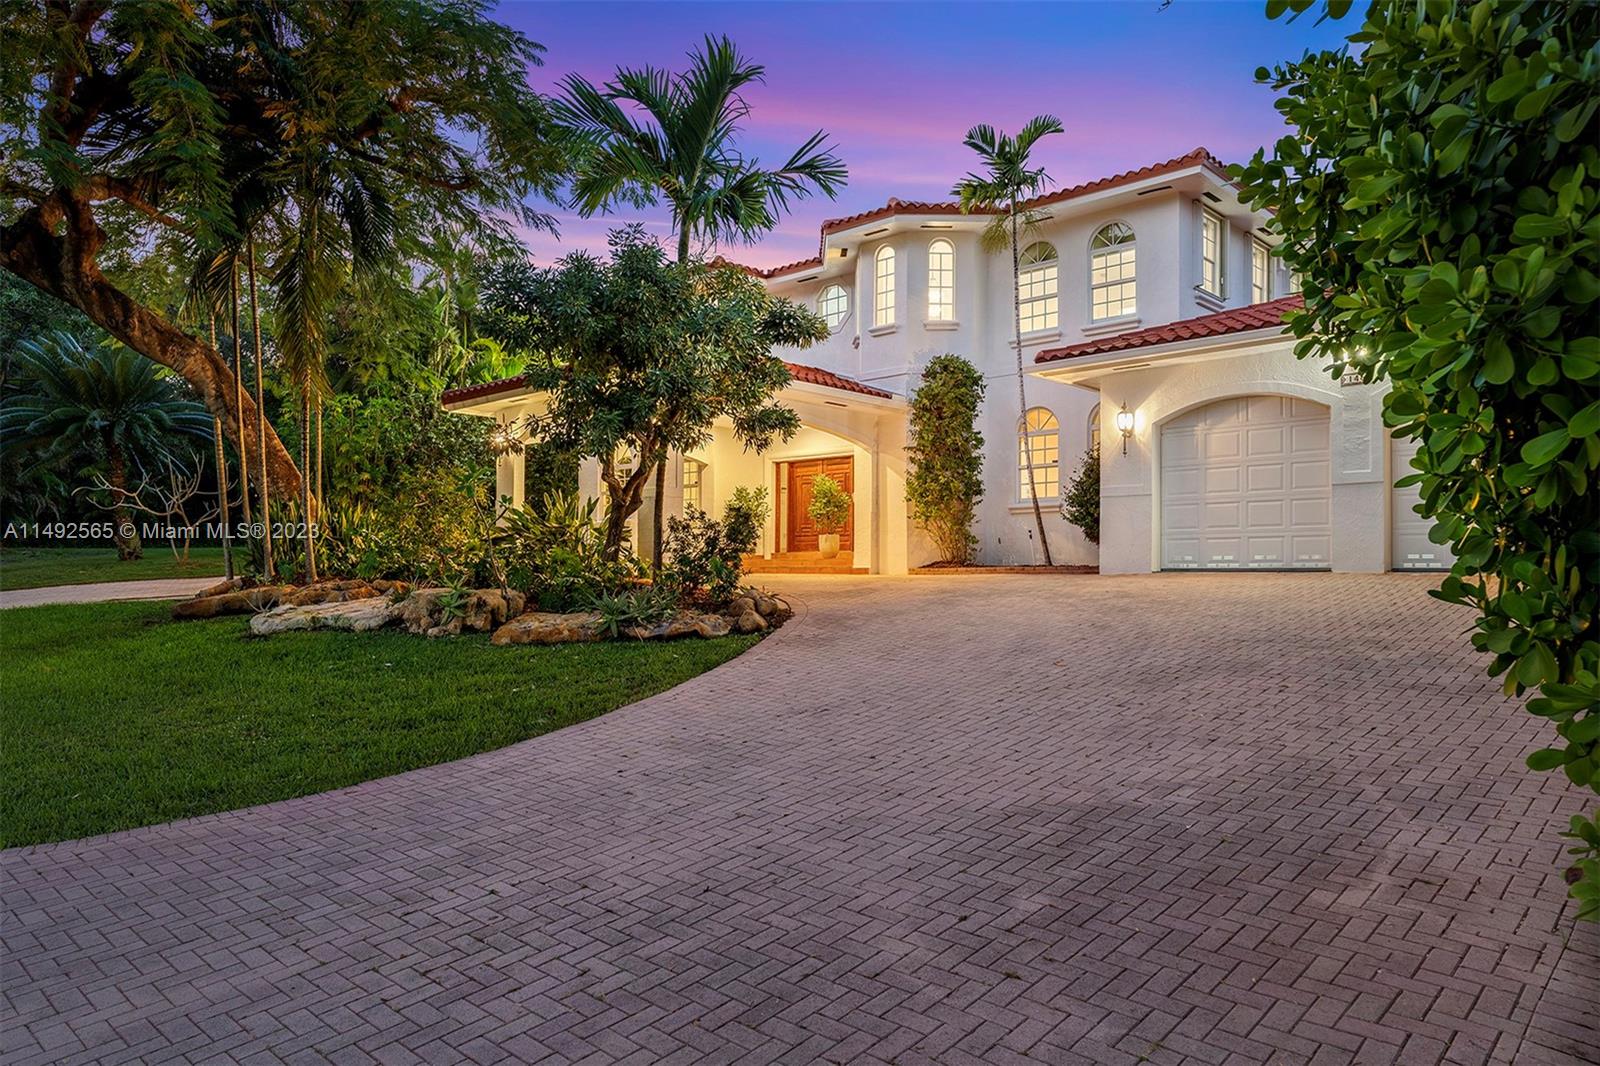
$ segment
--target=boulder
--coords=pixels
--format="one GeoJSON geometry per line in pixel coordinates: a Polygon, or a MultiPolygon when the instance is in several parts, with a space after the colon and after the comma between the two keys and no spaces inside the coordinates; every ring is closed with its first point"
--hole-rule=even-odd
{"type": "Polygon", "coordinates": [[[231,614],[255,613],[276,606],[282,597],[294,591],[293,586],[277,586],[273,585],[235,591],[209,596],[201,596],[175,603],[171,613],[175,619],[191,619],[208,618],[231,614]]]}
{"type": "Polygon", "coordinates": [[[475,590],[467,597],[460,620],[462,629],[477,632],[489,631],[497,628],[523,612],[526,598],[522,592],[494,589],[475,590]]]}
{"type": "Polygon", "coordinates": [[[673,639],[690,636],[709,638],[725,636],[729,633],[729,622],[723,616],[683,610],[671,618],[653,625],[630,627],[622,630],[622,635],[634,639],[673,639]]]}
{"type": "Polygon", "coordinates": [[[246,587],[249,580],[241,576],[222,580],[195,593],[192,598],[196,599],[213,597],[240,590],[246,587]]]}
{"type": "Polygon", "coordinates": [[[441,601],[451,591],[440,586],[414,590],[398,604],[397,618],[411,633],[422,634],[442,623],[445,610],[441,601]]]}
{"type": "Polygon", "coordinates": [[[411,585],[407,582],[398,580],[382,579],[375,579],[368,583],[380,593],[397,597],[404,597],[411,591],[411,585]]]}
{"type": "Polygon", "coordinates": [[[338,603],[381,596],[382,592],[366,582],[359,580],[334,580],[319,582],[296,589],[281,598],[281,603],[293,605],[306,605],[326,603],[338,603]]]}
{"type": "Polygon", "coordinates": [[[755,601],[749,594],[742,594],[728,603],[726,612],[729,617],[737,618],[755,607],[755,601]]]}
{"type": "Polygon", "coordinates": [[[734,628],[740,633],[745,634],[763,631],[768,628],[768,623],[756,609],[752,607],[741,615],[734,624],[734,628]]]}
{"type": "Polygon", "coordinates": [[[250,628],[253,634],[263,636],[286,631],[316,629],[334,629],[360,632],[379,629],[393,621],[398,607],[382,597],[365,597],[353,600],[306,605],[284,604],[251,618],[250,628]]]}
{"type": "Polygon", "coordinates": [[[601,615],[592,612],[559,613],[555,612],[531,611],[513,618],[494,631],[490,643],[497,645],[530,644],[554,644],[599,641],[603,635],[601,615]]]}
{"type": "Polygon", "coordinates": [[[754,597],[753,604],[755,610],[764,618],[770,618],[779,613],[782,604],[776,598],[763,594],[759,594],[754,597]]]}

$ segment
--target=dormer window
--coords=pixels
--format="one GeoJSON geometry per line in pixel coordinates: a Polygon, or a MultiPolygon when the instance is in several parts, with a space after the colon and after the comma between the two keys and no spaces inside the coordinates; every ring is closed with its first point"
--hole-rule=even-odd
{"type": "Polygon", "coordinates": [[[841,285],[833,284],[824,288],[818,298],[818,312],[823,318],[831,331],[836,331],[848,319],[850,312],[850,298],[848,290],[841,285]]]}
{"type": "Polygon", "coordinates": [[[1219,298],[1224,295],[1224,253],[1224,223],[1221,217],[1208,210],[1202,209],[1201,230],[1201,287],[1206,293],[1219,298]]]}
{"type": "Polygon", "coordinates": [[[1135,235],[1131,227],[1119,221],[1107,224],[1097,231],[1091,241],[1090,271],[1091,289],[1091,319],[1097,321],[1137,314],[1135,235]]]}
{"type": "Polygon", "coordinates": [[[954,304],[955,254],[953,244],[948,240],[940,238],[930,242],[928,257],[928,321],[953,322],[955,317],[954,304]]]}
{"type": "Polygon", "coordinates": [[[892,247],[884,246],[877,251],[875,258],[874,289],[874,326],[885,326],[894,324],[896,316],[895,270],[895,253],[892,247]]]}
{"type": "Polygon", "coordinates": [[[1059,324],[1058,309],[1058,255],[1054,246],[1043,241],[1033,243],[1024,249],[1019,260],[1018,297],[1020,308],[1021,328],[1024,333],[1056,328],[1059,324]]]}

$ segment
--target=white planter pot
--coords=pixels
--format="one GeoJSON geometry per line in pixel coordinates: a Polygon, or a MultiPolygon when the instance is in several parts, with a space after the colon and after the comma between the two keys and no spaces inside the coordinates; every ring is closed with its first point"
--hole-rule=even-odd
{"type": "Polygon", "coordinates": [[[818,540],[819,552],[822,558],[829,559],[837,557],[841,549],[841,541],[840,534],[830,533],[819,534],[818,540]]]}

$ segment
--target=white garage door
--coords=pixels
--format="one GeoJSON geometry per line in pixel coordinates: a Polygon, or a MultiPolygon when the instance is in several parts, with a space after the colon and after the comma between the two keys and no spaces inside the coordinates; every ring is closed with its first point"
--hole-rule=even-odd
{"type": "Polygon", "coordinates": [[[1169,569],[1327,569],[1331,564],[1331,471],[1328,408],[1311,402],[1284,396],[1247,396],[1216,402],[1180,417],[1163,428],[1161,440],[1162,566],[1169,569]]]}
{"type": "Polygon", "coordinates": [[[1424,518],[1414,510],[1420,499],[1420,486],[1393,487],[1393,482],[1400,478],[1418,472],[1409,465],[1421,442],[1403,438],[1391,440],[1391,567],[1397,570],[1446,570],[1452,565],[1453,556],[1448,547],[1434,544],[1428,539],[1432,521],[1424,518]]]}

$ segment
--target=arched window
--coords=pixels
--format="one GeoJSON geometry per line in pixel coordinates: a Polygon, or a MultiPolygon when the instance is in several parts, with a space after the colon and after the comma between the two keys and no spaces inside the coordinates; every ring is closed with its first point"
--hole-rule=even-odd
{"type": "Polygon", "coordinates": [[[1019,260],[1020,271],[1018,285],[1022,329],[1023,333],[1056,328],[1059,323],[1057,298],[1058,288],[1058,256],[1054,246],[1046,242],[1035,242],[1024,249],[1019,260]]]}
{"type": "Polygon", "coordinates": [[[1052,412],[1042,407],[1034,407],[1027,411],[1019,426],[1018,479],[1019,499],[1030,500],[1028,477],[1031,459],[1033,485],[1039,499],[1051,499],[1059,496],[1060,480],[1059,476],[1060,438],[1058,421],[1052,412]]]}
{"type": "Polygon", "coordinates": [[[1090,271],[1091,285],[1091,318],[1095,321],[1136,314],[1136,287],[1135,234],[1131,227],[1122,222],[1111,222],[1097,231],[1091,241],[1090,271]]]}
{"type": "Polygon", "coordinates": [[[683,458],[682,479],[683,501],[685,511],[692,507],[696,510],[704,512],[704,473],[707,464],[686,456],[683,458]]]}
{"type": "Polygon", "coordinates": [[[955,316],[954,305],[955,258],[953,243],[940,237],[929,244],[928,273],[928,310],[927,317],[929,321],[954,321],[955,316]]]}
{"type": "Polygon", "coordinates": [[[850,311],[850,299],[848,290],[840,285],[834,284],[824,288],[818,298],[818,312],[825,320],[830,330],[836,330],[848,319],[850,311]]]}
{"type": "Polygon", "coordinates": [[[1088,438],[1090,451],[1098,453],[1100,446],[1100,404],[1096,403],[1091,410],[1088,419],[1088,438]]]}
{"type": "Polygon", "coordinates": [[[874,326],[881,326],[894,324],[896,315],[895,290],[895,253],[892,247],[884,246],[877,251],[875,260],[874,303],[874,326]]]}

